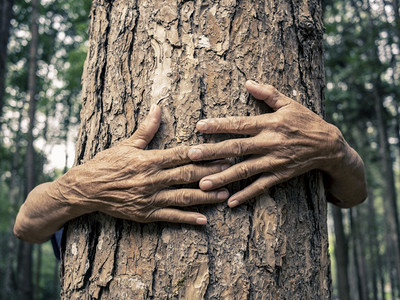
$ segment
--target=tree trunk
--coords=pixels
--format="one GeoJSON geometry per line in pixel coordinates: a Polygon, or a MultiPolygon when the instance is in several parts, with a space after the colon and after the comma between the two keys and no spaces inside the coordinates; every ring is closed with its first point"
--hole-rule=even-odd
{"type": "Polygon", "coordinates": [[[6,73],[7,51],[7,47],[9,38],[10,28],[10,23],[12,16],[12,9],[14,0],[1,0],[0,3],[0,117],[1,119],[4,102],[5,86],[6,73]]]}
{"type": "Polygon", "coordinates": [[[346,237],[343,224],[343,217],[342,213],[341,208],[332,205],[332,213],[334,222],[335,242],[335,254],[337,269],[336,275],[338,287],[338,294],[340,300],[350,300],[350,293],[348,273],[349,258],[347,237],[346,237]]]}
{"type": "MultiPolygon", "coordinates": [[[[159,103],[163,113],[162,127],[150,146],[154,148],[168,148],[181,143],[188,144],[219,141],[231,137],[227,135],[204,136],[195,132],[195,122],[205,117],[222,117],[232,115],[254,115],[266,112],[268,108],[251,98],[244,89],[245,80],[250,79],[275,85],[282,92],[320,114],[324,82],[322,60],[322,27],[320,3],[316,1],[176,1],[124,0],[116,1],[94,0],[91,13],[89,51],[83,75],[83,104],[77,154],[78,164],[131,135],[143,119],[152,103],[159,103]]],[[[331,294],[330,267],[326,220],[326,203],[322,181],[319,172],[313,172],[276,187],[253,202],[235,209],[228,208],[226,204],[198,207],[199,211],[207,215],[210,224],[203,227],[161,223],[141,224],[116,219],[100,214],[94,214],[77,219],[68,226],[62,269],[62,295],[65,299],[329,299],[331,294]]],[[[229,186],[232,192],[244,186],[243,182],[229,186]]]]}
{"type": "Polygon", "coordinates": [[[360,300],[365,300],[369,299],[368,278],[366,269],[365,254],[364,247],[365,249],[365,244],[362,235],[360,231],[360,225],[359,216],[360,212],[358,211],[357,207],[350,209],[350,216],[351,230],[352,232],[354,245],[353,246],[354,259],[357,276],[358,282],[358,292],[360,300]]]}
{"type": "Polygon", "coordinates": [[[34,299],[40,299],[40,284],[41,280],[42,264],[42,246],[40,243],[39,245],[35,245],[36,250],[37,249],[35,265],[34,287],[34,299]]]}
{"type": "MultiPolygon", "coordinates": [[[[38,42],[38,29],[39,7],[39,0],[32,0],[31,4],[32,8],[31,19],[31,37],[29,57],[28,84],[28,93],[29,111],[28,109],[29,124],[27,136],[27,146],[25,163],[26,185],[26,196],[36,185],[35,177],[37,174],[35,171],[35,156],[33,144],[34,140],[33,131],[35,124],[36,100],[36,78],[37,64],[38,42]]],[[[20,252],[18,262],[18,279],[19,299],[33,299],[32,259],[32,244],[24,242],[21,242],[20,252]]]]}
{"type": "MultiPolygon", "coordinates": [[[[391,260],[389,264],[389,272],[393,278],[392,289],[396,291],[400,291],[400,230],[396,189],[395,184],[395,177],[393,169],[394,162],[391,156],[391,151],[388,136],[389,129],[386,119],[385,120],[386,110],[383,105],[382,92],[383,84],[379,74],[371,74],[372,80],[374,86],[372,93],[376,115],[379,143],[379,150],[381,155],[382,167],[385,180],[384,188],[385,194],[384,204],[385,218],[389,235],[387,235],[388,239],[388,248],[393,248],[391,251],[393,255],[387,258],[391,260]]],[[[372,15],[372,9],[370,6],[369,2],[367,2],[366,10],[368,13],[369,26],[372,32],[374,26],[374,21],[372,15]]],[[[380,62],[379,57],[378,50],[375,46],[370,52],[378,63],[380,62]]]]}
{"type": "MultiPolygon", "coordinates": [[[[372,290],[373,294],[373,300],[378,300],[378,281],[381,276],[380,276],[382,264],[381,262],[379,250],[379,245],[377,232],[376,215],[374,201],[374,195],[370,190],[368,193],[367,205],[368,203],[368,220],[369,220],[367,229],[368,231],[367,237],[368,239],[368,246],[370,253],[370,261],[369,265],[370,269],[372,290]]],[[[384,288],[382,285],[382,289],[384,288]]]]}
{"type": "Polygon", "coordinates": [[[388,234],[388,248],[394,248],[391,250],[393,255],[386,259],[390,259],[389,268],[390,274],[394,274],[394,284],[393,289],[398,290],[400,286],[400,231],[398,215],[397,197],[395,185],[393,166],[393,161],[390,154],[390,146],[388,140],[387,126],[384,117],[384,108],[377,89],[373,89],[373,93],[375,105],[378,129],[379,143],[379,149],[380,151],[385,181],[384,189],[385,193],[385,197],[383,204],[386,218],[385,219],[388,234]]]}
{"type": "Polygon", "coordinates": [[[17,239],[13,233],[14,224],[15,222],[16,210],[21,201],[21,195],[24,195],[24,191],[22,192],[24,184],[24,180],[20,174],[23,173],[19,169],[19,163],[21,150],[22,136],[21,132],[23,117],[23,108],[26,102],[23,99],[18,120],[18,125],[14,140],[15,149],[12,157],[10,182],[9,187],[9,193],[8,193],[10,205],[13,209],[13,213],[10,218],[9,236],[7,246],[7,254],[5,271],[1,294],[3,299],[12,299],[16,298],[15,295],[16,286],[15,277],[15,267],[20,240],[17,239]]]}

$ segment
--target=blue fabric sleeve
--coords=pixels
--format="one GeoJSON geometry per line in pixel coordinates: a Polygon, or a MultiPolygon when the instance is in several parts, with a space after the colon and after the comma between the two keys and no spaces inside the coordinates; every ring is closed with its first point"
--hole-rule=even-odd
{"type": "Polygon", "coordinates": [[[54,253],[58,261],[59,260],[60,262],[61,252],[61,242],[64,228],[61,228],[60,230],[55,233],[54,234],[51,238],[51,241],[53,248],[54,253]]]}

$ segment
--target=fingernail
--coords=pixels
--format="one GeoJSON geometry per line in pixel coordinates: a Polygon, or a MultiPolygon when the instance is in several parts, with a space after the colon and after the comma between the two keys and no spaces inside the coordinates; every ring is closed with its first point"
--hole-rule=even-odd
{"type": "Polygon", "coordinates": [[[207,219],[204,217],[199,217],[196,219],[196,223],[199,225],[206,225],[207,223],[207,219]]]}
{"type": "Polygon", "coordinates": [[[249,83],[253,84],[251,85],[259,86],[259,83],[255,82],[257,81],[249,80],[249,83]]]}
{"type": "Polygon", "coordinates": [[[227,199],[229,195],[228,191],[224,190],[225,191],[221,191],[217,193],[217,199],[222,200],[223,200],[227,199]]]}
{"type": "Polygon", "coordinates": [[[150,112],[154,112],[157,106],[156,104],[152,104],[150,110],[150,112]]]}
{"type": "Polygon", "coordinates": [[[203,189],[211,189],[213,184],[212,183],[210,180],[203,180],[205,181],[201,181],[200,184],[200,188],[203,189]]]}
{"type": "Polygon", "coordinates": [[[202,120],[198,122],[196,126],[198,130],[206,130],[207,128],[207,122],[204,120],[202,120]]]}
{"type": "Polygon", "coordinates": [[[239,202],[237,200],[233,200],[228,203],[229,207],[233,208],[234,207],[235,207],[239,205],[239,202]]]}
{"type": "Polygon", "coordinates": [[[188,153],[189,158],[192,159],[197,159],[201,158],[202,152],[199,148],[191,148],[188,153]]]}

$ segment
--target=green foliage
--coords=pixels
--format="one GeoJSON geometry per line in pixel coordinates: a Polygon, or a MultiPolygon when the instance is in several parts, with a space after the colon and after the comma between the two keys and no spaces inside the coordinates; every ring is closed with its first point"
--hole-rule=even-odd
{"type": "MultiPolygon", "coordinates": [[[[329,121],[335,123],[342,131],[346,139],[360,154],[365,162],[370,196],[368,201],[373,201],[375,216],[371,220],[371,213],[366,202],[356,209],[357,213],[354,218],[355,226],[360,233],[356,233],[347,225],[346,229],[350,243],[349,255],[355,247],[354,239],[358,236],[363,236],[366,244],[372,237],[381,247],[372,247],[365,245],[365,260],[370,274],[375,271],[377,260],[381,261],[380,267],[384,273],[385,284],[389,284],[389,280],[386,259],[388,257],[386,225],[386,217],[383,208],[383,201],[387,201],[385,191],[386,178],[382,166],[381,142],[379,138],[376,99],[380,100],[383,104],[383,116],[393,161],[393,168],[398,168],[399,150],[398,129],[396,125],[399,121],[399,61],[399,29],[394,20],[392,2],[357,0],[348,1],[340,0],[333,0],[326,3],[325,18],[326,33],[325,38],[326,59],[325,63],[327,79],[326,100],[326,114],[329,121]],[[371,237],[371,231],[376,233],[371,237]]],[[[377,282],[372,282],[371,276],[367,276],[370,289],[377,282]]],[[[357,289],[354,285],[352,298],[357,298],[357,289]]],[[[355,268],[349,265],[349,271],[355,268]]]]}
{"type": "MultiPolygon", "coordinates": [[[[36,159],[35,157],[37,183],[53,180],[62,174],[62,170],[45,167],[48,161],[47,156],[52,145],[72,143],[71,131],[79,125],[80,95],[81,86],[80,80],[86,55],[86,46],[89,17],[90,0],[79,1],[75,0],[41,1],[39,21],[39,45],[37,61],[37,75],[36,96],[37,102],[36,125],[34,131],[36,159]]],[[[24,187],[24,162],[26,145],[27,119],[27,108],[28,57],[30,37],[30,24],[31,2],[24,0],[15,0],[13,9],[14,17],[11,22],[11,34],[8,46],[8,67],[6,81],[6,96],[4,110],[2,115],[0,135],[0,272],[0,282],[4,282],[4,272],[7,262],[10,225],[14,218],[19,207],[26,195],[24,187]]],[[[55,266],[56,262],[50,244],[46,242],[42,249],[42,262],[39,292],[39,299],[53,299],[57,297],[54,288],[57,284],[58,276],[55,276],[55,266]]],[[[36,253],[33,257],[38,258],[36,253]]]]}

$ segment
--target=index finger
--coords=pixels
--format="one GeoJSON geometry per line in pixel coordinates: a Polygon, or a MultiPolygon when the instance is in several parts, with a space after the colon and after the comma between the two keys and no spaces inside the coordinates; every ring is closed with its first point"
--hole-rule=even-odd
{"type": "Polygon", "coordinates": [[[282,94],[274,87],[270,85],[263,85],[258,83],[251,80],[248,80],[245,85],[250,94],[252,94],[257,100],[262,100],[270,107],[275,111],[276,111],[290,104],[295,101],[289,98],[282,94]]]}
{"type": "Polygon", "coordinates": [[[264,153],[269,144],[265,143],[261,144],[257,142],[254,138],[250,137],[251,138],[246,138],[227,140],[219,143],[213,144],[205,144],[194,146],[189,150],[188,156],[192,161],[210,160],[234,157],[247,155],[251,154],[255,154],[264,153]]]}
{"type": "Polygon", "coordinates": [[[159,163],[160,167],[164,168],[168,168],[185,164],[191,162],[191,160],[188,155],[189,150],[191,146],[178,146],[176,147],[167,149],[159,150],[147,150],[149,151],[153,151],[153,153],[152,153],[156,158],[156,162],[159,163]]]}
{"type": "Polygon", "coordinates": [[[159,128],[161,120],[161,112],[160,108],[156,105],[152,105],[149,113],[144,121],[138,128],[135,132],[127,141],[133,146],[140,149],[145,149],[147,145],[151,142],[159,128]]]}
{"type": "Polygon", "coordinates": [[[266,116],[234,116],[236,117],[217,118],[207,119],[199,121],[196,126],[196,129],[204,133],[225,133],[242,134],[255,135],[259,133],[265,126],[265,120],[262,119],[266,116]]]}

